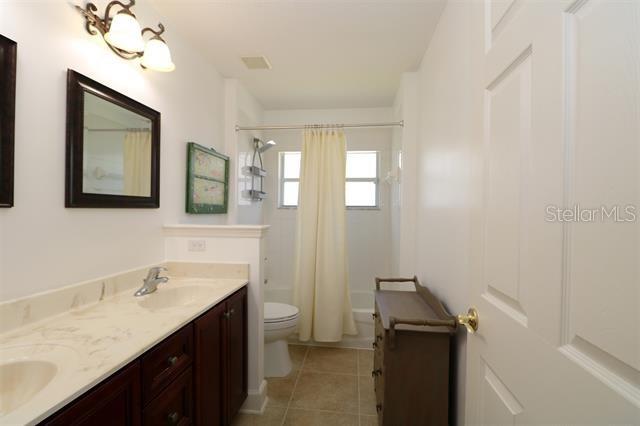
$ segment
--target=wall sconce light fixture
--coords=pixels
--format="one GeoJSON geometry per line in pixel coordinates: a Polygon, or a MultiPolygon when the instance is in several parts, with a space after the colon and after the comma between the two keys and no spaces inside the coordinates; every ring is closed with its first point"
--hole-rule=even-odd
{"type": "Polygon", "coordinates": [[[141,67],[163,72],[169,72],[175,69],[168,46],[161,36],[165,30],[163,24],[159,23],[157,31],[147,27],[142,29],[131,9],[135,4],[135,0],[128,0],[127,4],[117,1],[111,1],[106,7],[103,19],[97,13],[97,6],[93,3],[87,3],[85,9],[79,6],[75,6],[85,17],[85,29],[92,35],[100,33],[107,44],[114,53],[123,58],[129,60],[140,58],[141,67]],[[119,6],[121,9],[112,18],[111,14],[113,6],[119,6]],[[154,35],[145,43],[143,36],[148,32],[154,35]]]}

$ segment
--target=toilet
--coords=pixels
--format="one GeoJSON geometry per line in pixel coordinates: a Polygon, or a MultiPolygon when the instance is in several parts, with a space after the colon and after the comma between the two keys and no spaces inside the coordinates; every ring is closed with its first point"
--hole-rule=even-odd
{"type": "Polygon", "coordinates": [[[294,306],[281,303],[272,303],[268,302],[264,304],[264,338],[265,342],[264,351],[264,367],[265,377],[282,377],[286,376],[290,373],[292,366],[288,348],[287,338],[297,330],[299,310],[294,306]]]}

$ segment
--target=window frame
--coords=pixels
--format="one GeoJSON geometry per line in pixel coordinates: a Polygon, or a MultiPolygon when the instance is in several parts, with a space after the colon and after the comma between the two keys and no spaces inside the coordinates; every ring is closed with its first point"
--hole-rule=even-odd
{"type": "MultiPolygon", "coordinates": [[[[346,199],[345,202],[345,208],[348,210],[380,210],[380,163],[380,151],[374,150],[348,150],[347,155],[349,152],[360,153],[374,153],[376,162],[376,177],[372,178],[345,178],[345,191],[348,182],[373,182],[375,186],[375,205],[370,206],[350,205],[346,205],[346,199]]],[[[286,205],[283,203],[284,197],[284,190],[285,182],[300,182],[300,178],[284,178],[284,166],[286,154],[297,153],[301,153],[301,151],[279,151],[278,168],[278,209],[297,209],[299,205],[286,205]]]]}
{"type": "Polygon", "coordinates": [[[278,209],[297,209],[299,204],[293,205],[284,205],[284,192],[285,182],[298,182],[299,186],[300,177],[296,178],[284,178],[284,163],[286,154],[297,153],[301,153],[301,151],[281,151],[277,154],[279,154],[278,167],[278,184],[279,188],[278,199],[278,209]]]}

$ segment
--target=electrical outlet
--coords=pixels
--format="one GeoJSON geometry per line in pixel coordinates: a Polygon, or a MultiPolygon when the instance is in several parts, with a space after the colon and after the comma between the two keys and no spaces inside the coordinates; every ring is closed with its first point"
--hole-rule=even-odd
{"type": "Polygon", "coordinates": [[[206,241],[202,239],[198,240],[189,240],[188,243],[188,251],[193,252],[202,252],[206,250],[206,241]]]}

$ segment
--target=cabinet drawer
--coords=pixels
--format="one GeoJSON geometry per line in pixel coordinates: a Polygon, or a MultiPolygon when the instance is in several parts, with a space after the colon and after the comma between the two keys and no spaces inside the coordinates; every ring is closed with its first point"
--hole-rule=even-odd
{"type": "Polygon", "coordinates": [[[193,356],[193,325],[189,324],[165,340],[143,356],[141,364],[142,368],[142,384],[143,404],[146,404],[179,375],[183,371],[192,364],[193,356]]]}
{"type": "Polygon", "coordinates": [[[143,425],[175,425],[186,426],[194,423],[193,399],[192,386],[192,369],[188,368],[153,400],[148,405],[143,411],[143,425]]]}

